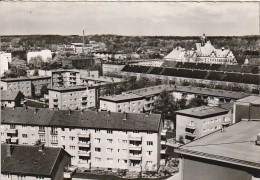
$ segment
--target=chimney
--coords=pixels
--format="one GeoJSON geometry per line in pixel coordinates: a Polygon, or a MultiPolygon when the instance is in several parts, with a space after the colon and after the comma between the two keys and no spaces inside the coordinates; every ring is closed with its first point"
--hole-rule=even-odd
{"type": "Polygon", "coordinates": [[[7,145],[7,157],[11,157],[12,153],[13,153],[13,149],[14,149],[13,145],[7,145]]]}
{"type": "Polygon", "coordinates": [[[109,109],[108,112],[107,116],[111,116],[111,113],[109,109]]]}
{"type": "Polygon", "coordinates": [[[124,110],[123,115],[123,120],[127,120],[127,114],[124,110]]]}
{"type": "Polygon", "coordinates": [[[34,114],[38,113],[37,112],[37,108],[34,108],[34,114]]]}

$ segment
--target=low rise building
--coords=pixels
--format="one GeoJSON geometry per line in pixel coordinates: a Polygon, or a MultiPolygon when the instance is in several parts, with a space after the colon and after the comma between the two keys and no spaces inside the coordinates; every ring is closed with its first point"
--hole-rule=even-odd
{"type": "Polygon", "coordinates": [[[259,159],[260,149],[259,144],[256,143],[258,135],[260,131],[260,120],[245,121],[243,120],[235,124],[226,128],[223,132],[217,131],[194,141],[188,144],[175,149],[175,152],[181,155],[180,167],[179,171],[181,180],[200,180],[204,179],[225,180],[256,180],[260,179],[260,157],[259,159]]]}
{"type": "Polygon", "coordinates": [[[59,87],[49,88],[48,92],[49,96],[49,108],[54,109],[66,110],[69,109],[75,110],[76,109],[82,109],[93,108],[98,106],[99,88],[98,86],[75,86],[71,87],[59,87]]]}
{"type": "Polygon", "coordinates": [[[33,145],[19,145],[1,144],[1,180],[11,179],[15,180],[22,179],[37,180],[41,179],[50,180],[59,180],[63,179],[64,174],[64,168],[68,166],[71,161],[71,157],[66,151],[61,148],[46,147],[42,144],[31,146],[33,145]]]}
{"type": "Polygon", "coordinates": [[[158,170],[160,166],[161,140],[161,132],[162,126],[161,115],[157,114],[114,113],[106,112],[82,111],[38,109],[25,108],[4,108],[1,112],[1,139],[2,143],[8,141],[12,143],[25,144],[31,145],[39,138],[46,146],[59,147],[63,147],[72,157],[71,164],[86,169],[97,169],[118,171],[118,169],[125,169],[131,171],[139,171],[158,170]]]}
{"type": "Polygon", "coordinates": [[[228,116],[229,111],[227,109],[223,109],[218,107],[200,106],[202,107],[199,107],[187,109],[176,111],[176,139],[181,141],[188,142],[195,140],[211,133],[218,130],[222,129],[222,125],[228,125],[232,123],[230,115],[228,116]]]}
{"type": "Polygon", "coordinates": [[[1,106],[4,107],[18,107],[22,105],[22,102],[24,98],[24,95],[19,91],[15,91],[1,90],[1,106]]]}
{"type": "Polygon", "coordinates": [[[35,51],[29,52],[27,54],[27,63],[31,63],[30,62],[33,58],[40,57],[41,57],[44,62],[48,62],[47,61],[52,59],[52,55],[51,50],[43,50],[39,51],[35,51]]]}

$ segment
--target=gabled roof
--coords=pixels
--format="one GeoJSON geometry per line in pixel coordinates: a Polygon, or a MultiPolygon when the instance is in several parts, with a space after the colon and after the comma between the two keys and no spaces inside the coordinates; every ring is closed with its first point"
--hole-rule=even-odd
{"type": "Polygon", "coordinates": [[[185,53],[186,53],[185,49],[180,47],[176,47],[176,48],[172,50],[169,54],[164,57],[164,59],[183,59],[185,57],[185,53]]]}
{"type": "Polygon", "coordinates": [[[1,90],[1,101],[14,101],[16,99],[19,94],[21,94],[21,96],[25,96],[19,91],[15,91],[5,90],[1,90]]]}
{"type": "Polygon", "coordinates": [[[6,144],[1,144],[1,172],[4,173],[22,174],[47,176],[50,177],[54,169],[55,164],[60,163],[56,160],[60,154],[70,156],[70,155],[60,148],[46,147],[44,147],[42,151],[39,151],[39,147],[37,146],[21,145],[13,145],[10,147],[10,145],[6,144]],[[9,148],[13,148],[12,149],[12,151],[11,156],[8,156],[8,152],[7,154],[9,148]]]}
{"type": "Polygon", "coordinates": [[[260,131],[260,121],[240,121],[240,122],[226,128],[224,132],[217,131],[178,148],[179,149],[175,149],[175,152],[185,155],[221,162],[225,162],[226,163],[239,165],[244,167],[248,167],[260,170],[260,147],[255,144],[256,139],[257,135],[260,131]]]}
{"type": "Polygon", "coordinates": [[[157,114],[150,114],[147,117],[146,114],[140,113],[127,113],[127,120],[123,120],[124,118],[123,113],[119,113],[111,112],[110,115],[106,112],[82,111],[71,111],[71,114],[69,116],[69,110],[60,110],[40,109],[34,114],[35,110],[31,108],[26,109],[22,107],[13,109],[11,108],[5,108],[1,110],[1,124],[21,124],[34,125],[51,126],[66,127],[89,128],[111,129],[124,130],[152,131],[158,132],[161,120],[161,115],[157,114]]]}

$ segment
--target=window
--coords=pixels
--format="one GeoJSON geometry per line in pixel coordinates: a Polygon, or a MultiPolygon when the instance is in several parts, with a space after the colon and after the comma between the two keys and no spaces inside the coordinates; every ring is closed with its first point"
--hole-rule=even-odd
{"type": "Polygon", "coordinates": [[[4,132],[1,132],[1,136],[4,136],[4,132]]]}
{"type": "Polygon", "coordinates": [[[70,141],[74,141],[75,137],[71,136],[69,136],[69,139],[70,141]]]}
{"type": "Polygon", "coordinates": [[[34,140],[35,138],[35,134],[31,134],[31,136],[34,140]]]}
{"type": "Polygon", "coordinates": [[[111,158],[107,158],[107,160],[109,163],[113,163],[113,159],[111,158]]]}
{"type": "Polygon", "coordinates": [[[36,128],[33,126],[31,126],[31,129],[34,130],[36,128]]]}
{"type": "Polygon", "coordinates": [[[75,129],[73,128],[69,128],[69,131],[73,131],[75,129]]]}
{"type": "Polygon", "coordinates": [[[152,132],[150,131],[148,131],[147,134],[152,134],[152,132]]]}
{"type": "Polygon", "coordinates": [[[124,132],[126,135],[128,132],[124,130],[121,132],[124,132]]]}
{"type": "Polygon", "coordinates": [[[75,146],[69,146],[70,150],[75,150],[75,146]]]}
{"type": "Polygon", "coordinates": [[[127,140],[122,140],[123,143],[127,143],[127,140]]]}
{"type": "Polygon", "coordinates": [[[23,139],[24,138],[27,138],[27,134],[22,134],[23,139]]]}
{"type": "Polygon", "coordinates": [[[134,134],[138,134],[140,132],[138,131],[133,131],[134,134]]]}
{"type": "Polygon", "coordinates": [[[114,141],[111,139],[107,139],[108,144],[109,143],[112,143],[114,141]]]}
{"type": "Polygon", "coordinates": [[[114,132],[111,130],[107,130],[107,134],[112,134],[114,132]]]}
{"type": "Polygon", "coordinates": [[[42,176],[38,176],[37,175],[36,180],[41,180],[45,178],[42,176]]]}
{"type": "Polygon", "coordinates": [[[22,125],[23,130],[24,129],[27,128],[27,125],[22,125]]]}
{"type": "Polygon", "coordinates": [[[128,160],[123,160],[126,165],[127,161],[128,160]]]}
{"type": "Polygon", "coordinates": [[[10,129],[15,129],[15,125],[14,124],[10,124],[10,129]]]}
{"type": "Polygon", "coordinates": [[[149,146],[153,146],[153,141],[147,141],[147,145],[149,146]]]}
{"type": "Polygon", "coordinates": [[[152,151],[147,151],[147,155],[152,155],[152,151]]]}
{"type": "Polygon", "coordinates": [[[122,149],[123,154],[124,153],[127,153],[127,149],[122,149]]]}
{"type": "Polygon", "coordinates": [[[65,128],[63,127],[60,129],[63,131],[65,131],[65,128]]]}
{"type": "Polygon", "coordinates": [[[44,134],[40,134],[39,137],[39,138],[41,142],[45,142],[45,135],[44,134]]]}
{"type": "Polygon", "coordinates": [[[113,149],[111,148],[107,148],[107,152],[110,153],[114,152],[113,151],[113,149]]]}
{"type": "Polygon", "coordinates": [[[99,138],[95,138],[95,141],[96,143],[100,143],[101,139],[99,138]]]}
{"type": "Polygon", "coordinates": [[[101,158],[95,157],[95,161],[98,162],[102,161],[101,160],[101,158]]]}
{"type": "Polygon", "coordinates": [[[206,132],[208,130],[204,129],[203,128],[203,132],[206,132]]]}
{"type": "Polygon", "coordinates": [[[101,148],[96,147],[95,150],[95,152],[101,152],[101,148]]]}
{"type": "Polygon", "coordinates": [[[61,136],[62,140],[65,140],[65,136],[61,136]]]}
{"type": "Polygon", "coordinates": [[[147,165],[151,165],[152,163],[152,161],[146,161],[147,165]]]}
{"type": "Polygon", "coordinates": [[[95,129],[95,133],[100,133],[100,129],[95,129]]]}

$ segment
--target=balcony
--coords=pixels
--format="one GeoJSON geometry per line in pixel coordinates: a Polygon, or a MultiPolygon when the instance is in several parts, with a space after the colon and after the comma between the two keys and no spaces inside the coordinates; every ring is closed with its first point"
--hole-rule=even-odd
{"type": "Polygon", "coordinates": [[[90,147],[90,142],[84,142],[80,141],[79,143],[78,141],[78,146],[83,147],[90,147]]]}
{"type": "Polygon", "coordinates": [[[77,135],[78,137],[85,138],[90,138],[90,132],[79,132],[77,135]]]}
{"type": "Polygon", "coordinates": [[[12,137],[11,139],[11,143],[14,144],[18,144],[18,137],[12,137]]]}
{"type": "Polygon", "coordinates": [[[194,130],[196,129],[195,125],[188,124],[187,123],[186,128],[194,130]]]}
{"type": "Polygon", "coordinates": [[[80,150],[82,151],[78,151],[78,154],[81,156],[85,156],[89,157],[91,153],[90,151],[84,151],[80,150]]]}
{"type": "Polygon", "coordinates": [[[18,133],[18,129],[9,129],[8,131],[7,129],[7,134],[17,134],[18,133]]]}
{"type": "Polygon", "coordinates": [[[222,124],[224,126],[229,126],[231,123],[231,121],[223,121],[222,124]]]}
{"type": "Polygon", "coordinates": [[[167,130],[165,129],[164,128],[161,132],[161,136],[166,136],[167,130]]]}
{"type": "Polygon", "coordinates": [[[132,154],[129,154],[128,158],[132,160],[140,160],[141,162],[142,156],[141,154],[136,155],[132,154]]]}
{"type": "Polygon", "coordinates": [[[39,129],[38,132],[38,134],[45,134],[45,130],[43,129],[39,129]]]}
{"type": "Polygon", "coordinates": [[[167,148],[163,149],[161,149],[160,152],[160,154],[166,154],[166,152],[167,148]]]}
{"type": "Polygon", "coordinates": [[[50,134],[53,135],[58,135],[58,131],[51,131],[50,134]]]}
{"type": "Polygon", "coordinates": [[[140,136],[130,135],[129,138],[130,141],[142,141],[142,137],[140,136]]]}
{"type": "Polygon", "coordinates": [[[129,150],[132,150],[141,151],[142,149],[141,145],[137,146],[137,145],[130,144],[129,146],[129,150]]]}
{"type": "Polygon", "coordinates": [[[196,133],[186,132],[185,131],[185,135],[189,137],[195,138],[196,137],[196,133]]]}
{"type": "Polygon", "coordinates": [[[54,139],[56,140],[52,139],[51,138],[51,142],[50,140],[51,144],[58,144],[58,140],[54,139]]]}
{"type": "Polygon", "coordinates": [[[161,145],[166,145],[166,140],[161,140],[161,145]]]}

